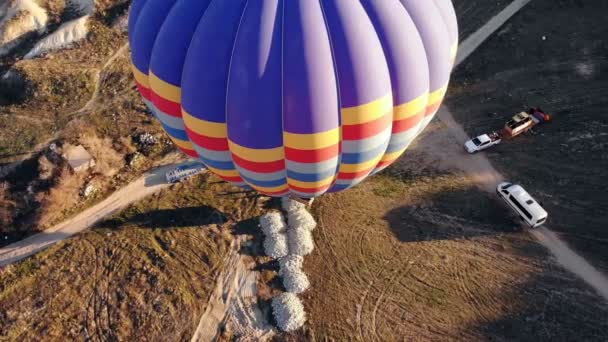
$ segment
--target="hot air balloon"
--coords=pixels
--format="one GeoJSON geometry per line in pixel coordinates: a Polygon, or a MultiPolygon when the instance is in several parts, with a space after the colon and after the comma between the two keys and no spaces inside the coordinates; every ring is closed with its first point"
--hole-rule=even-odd
{"type": "Polygon", "coordinates": [[[456,52],[458,36],[455,12],[450,0],[146,0],[134,0],[129,19],[129,38],[132,51],[132,65],[137,86],[147,105],[176,145],[186,154],[199,159],[215,174],[227,181],[273,197],[290,196],[309,198],[350,188],[396,161],[436,113],[446,92],[456,52]]]}

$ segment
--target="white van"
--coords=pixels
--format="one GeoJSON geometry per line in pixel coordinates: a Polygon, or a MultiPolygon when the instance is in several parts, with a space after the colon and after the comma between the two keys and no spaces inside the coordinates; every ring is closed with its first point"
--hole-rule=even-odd
{"type": "Polygon", "coordinates": [[[520,185],[505,182],[498,185],[496,190],[498,195],[519,215],[521,219],[527,223],[531,228],[535,228],[545,223],[548,215],[538,202],[531,197],[520,185]]]}

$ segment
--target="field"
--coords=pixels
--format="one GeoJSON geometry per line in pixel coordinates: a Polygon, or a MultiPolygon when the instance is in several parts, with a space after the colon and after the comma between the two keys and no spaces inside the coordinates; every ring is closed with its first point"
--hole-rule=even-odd
{"type": "Polygon", "coordinates": [[[1,246],[53,225],[97,202],[116,188],[135,178],[174,149],[157,122],[152,120],[135,87],[131,73],[127,32],[115,23],[125,17],[129,2],[121,0],[97,2],[96,11],[88,20],[88,36],[70,48],[52,52],[33,59],[22,58],[35,44],[54,32],[60,25],[74,18],[75,14],[64,6],[64,0],[47,0],[39,3],[49,16],[49,30],[40,36],[27,38],[10,54],[0,58],[0,173],[0,224],[1,246]],[[72,175],[59,155],[52,155],[49,147],[53,143],[59,147],[63,144],[82,145],[93,155],[99,165],[84,174],[72,175]],[[154,146],[145,146],[138,140],[143,134],[155,137],[154,146]],[[41,169],[43,159],[51,160],[49,176],[43,176],[41,169]],[[89,184],[95,187],[95,195],[86,197],[81,195],[89,184]]]}
{"type": "Polygon", "coordinates": [[[310,316],[309,327],[316,337],[340,340],[487,340],[500,341],[523,340],[573,340],[600,341],[605,339],[607,306],[595,292],[575,276],[561,268],[546,250],[509,215],[503,204],[490,194],[472,185],[472,180],[455,170],[445,169],[426,148],[429,143],[448,139],[445,127],[436,122],[429,131],[398,165],[349,192],[324,197],[314,205],[319,224],[315,236],[317,247],[314,254],[305,260],[305,270],[311,278],[312,290],[305,295],[305,304],[310,316]]]}
{"type": "Polygon", "coordinates": [[[528,134],[502,144],[487,152],[494,165],[509,179],[521,183],[546,206],[551,215],[547,226],[560,233],[581,253],[592,260],[596,266],[608,271],[608,217],[604,214],[608,204],[608,183],[605,179],[608,162],[608,116],[605,110],[608,100],[604,95],[608,89],[608,80],[604,75],[608,67],[608,47],[603,42],[608,30],[604,24],[608,3],[597,1],[592,2],[572,1],[540,1],[532,2],[455,71],[447,105],[470,135],[479,134],[500,129],[510,116],[531,106],[538,106],[552,115],[553,122],[528,134]],[[551,15],[537,15],[544,12],[551,15]],[[500,50],[509,53],[495,53],[500,50]]]}
{"type": "MultiPolygon", "coordinates": [[[[304,268],[312,287],[301,296],[308,316],[306,327],[292,334],[278,334],[274,340],[451,341],[607,341],[608,304],[594,289],[563,266],[516,218],[493,193],[497,173],[525,186],[550,212],[547,226],[602,272],[608,273],[607,191],[608,141],[607,89],[608,47],[605,43],[607,3],[576,0],[533,0],[454,71],[445,106],[469,136],[500,129],[510,116],[531,106],[540,106],[552,115],[553,122],[475,156],[468,156],[444,119],[434,121],[395,165],[346,192],[322,196],[311,209],[319,224],[314,232],[315,252],[305,258],[304,268]]],[[[236,253],[230,249],[237,234],[253,238],[238,254],[257,275],[257,294],[262,314],[272,323],[269,299],[283,288],[274,263],[264,256],[257,217],[278,203],[234,188],[203,174],[135,204],[85,233],[78,234],[35,256],[0,270],[0,340],[190,340],[204,311],[228,297],[215,295],[218,285],[226,284],[224,294],[242,291],[224,275],[236,253]]],[[[148,116],[131,83],[125,32],[114,29],[111,22],[127,8],[124,1],[105,1],[93,20],[92,36],[75,48],[32,61],[1,60],[0,70],[11,67],[22,72],[40,93],[13,103],[0,95],[0,156],[3,162],[15,161],[51,137],[75,143],[82,140],[82,131],[92,132],[126,158],[126,141],[143,132],[159,133],[159,126],[148,116]],[[61,66],[86,61],[87,65],[64,71],[61,66]],[[89,59],[89,55],[101,43],[99,51],[89,59]]],[[[460,24],[461,42],[510,2],[505,0],[489,1],[454,0],[460,24]]],[[[0,198],[0,204],[10,206],[39,176],[37,155],[6,178],[14,197],[0,198]]],[[[139,168],[124,165],[115,176],[108,177],[101,197],[85,201],[84,206],[92,205],[106,193],[133,178],[170,150],[171,146],[150,154],[139,168]]],[[[220,329],[221,340],[234,340],[240,330],[220,329]]],[[[18,239],[23,231],[9,236],[18,239]]]]}
{"type": "Polygon", "coordinates": [[[258,216],[264,206],[264,201],[238,192],[213,178],[199,176],[134,205],[116,216],[101,223],[93,230],[73,237],[34,257],[5,268],[0,275],[0,340],[32,340],[85,339],[93,341],[122,340],[190,340],[230,251],[231,229],[234,224],[258,216]]]}
{"type": "MultiPolygon", "coordinates": [[[[462,151],[453,153],[441,123],[436,122],[397,165],[351,192],[324,197],[314,206],[320,225],[315,235],[316,253],[306,260],[305,269],[311,276],[313,290],[305,298],[310,318],[309,327],[318,338],[370,340],[557,340],[602,341],[606,339],[606,302],[580,280],[560,267],[552,256],[506,212],[506,208],[490,194],[471,185],[472,181],[453,166],[468,159],[462,151]]],[[[596,266],[606,271],[607,243],[605,227],[607,147],[605,99],[602,95],[608,87],[605,76],[607,50],[601,39],[606,33],[603,16],[607,8],[605,4],[574,1],[533,1],[455,71],[446,105],[470,135],[500,129],[511,115],[535,104],[551,113],[554,120],[551,124],[485,152],[498,170],[507,177],[524,185],[546,206],[550,214],[549,226],[596,266]]],[[[473,31],[468,17],[496,12],[495,4],[481,5],[456,1],[463,32],[473,31]]]]}

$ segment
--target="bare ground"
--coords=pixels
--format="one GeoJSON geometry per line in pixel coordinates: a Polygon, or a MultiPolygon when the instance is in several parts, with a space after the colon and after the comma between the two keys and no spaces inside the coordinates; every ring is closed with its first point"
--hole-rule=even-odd
{"type": "Polygon", "coordinates": [[[304,296],[310,318],[309,327],[321,338],[372,340],[410,339],[417,340],[548,340],[557,338],[564,340],[604,340],[607,323],[602,319],[608,312],[608,306],[594,290],[574,275],[561,268],[547,251],[519,227],[515,220],[504,219],[508,212],[493,196],[475,186],[478,180],[449,167],[450,161],[464,156],[455,155],[434,154],[428,147],[439,141],[452,142],[444,123],[434,123],[425,135],[396,166],[350,192],[324,197],[314,204],[320,228],[315,232],[316,252],[305,260],[305,271],[311,276],[312,290],[304,296]]]}
{"type": "Polygon", "coordinates": [[[608,223],[605,209],[608,205],[608,184],[605,180],[608,163],[608,115],[606,115],[608,80],[604,75],[608,67],[608,48],[604,42],[608,29],[604,23],[608,4],[600,1],[590,2],[571,0],[564,1],[534,0],[455,71],[447,102],[456,119],[470,135],[483,133],[501,128],[510,116],[530,106],[539,106],[552,115],[552,122],[537,129],[532,133],[502,144],[485,153],[498,170],[510,180],[523,184],[547,209],[550,214],[548,225],[598,268],[608,271],[608,232],[605,228],[608,223]]]}

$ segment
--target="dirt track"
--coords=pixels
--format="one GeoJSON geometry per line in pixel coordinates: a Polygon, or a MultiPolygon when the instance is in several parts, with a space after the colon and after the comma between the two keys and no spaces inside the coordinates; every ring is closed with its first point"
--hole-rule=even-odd
{"type": "MultiPolygon", "coordinates": [[[[169,186],[165,179],[165,173],[172,168],[185,163],[173,163],[153,170],[145,174],[140,178],[119,190],[98,204],[84,211],[72,218],[52,227],[44,232],[33,235],[25,239],[10,245],[0,248],[0,267],[18,261],[41,251],[62,240],[87,229],[104,218],[108,217],[131,204],[140,200],[169,186]]],[[[178,157],[171,155],[170,159],[180,159],[183,157],[178,157]]],[[[165,160],[165,162],[170,162],[170,160],[165,160]]]]}

